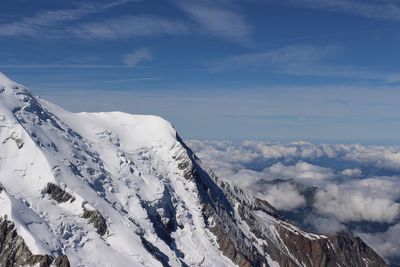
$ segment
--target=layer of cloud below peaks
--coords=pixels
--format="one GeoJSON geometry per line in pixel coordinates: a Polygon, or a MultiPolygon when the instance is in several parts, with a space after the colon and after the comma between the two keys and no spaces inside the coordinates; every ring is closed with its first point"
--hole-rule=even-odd
{"type": "Polygon", "coordinates": [[[310,226],[309,230],[327,234],[332,234],[338,231],[355,229],[356,233],[364,238],[375,249],[382,255],[389,259],[395,259],[400,248],[400,243],[391,234],[400,232],[400,148],[396,146],[365,146],[357,144],[351,145],[315,145],[303,142],[285,144],[253,141],[234,142],[228,141],[198,141],[194,140],[188,142],[190,146],[201,159],[220,177],[225,180],[238,185],[255,195],[268,201],[279,210],[283,212],[300,212],[304,217],[298,223],[306,222],[303,227],[310,226]],[[372,224],[381,225],[374,228],[363,226],[372,224]]]}

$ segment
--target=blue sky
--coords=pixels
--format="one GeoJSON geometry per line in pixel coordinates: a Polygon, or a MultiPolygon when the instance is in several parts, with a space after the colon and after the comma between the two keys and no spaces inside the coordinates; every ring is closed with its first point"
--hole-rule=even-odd
{"type": "Polygon", "coordinates": [[[189,0],[153,1],[149,0],[53,1],[3,0],[0,4],[0,71],[31,88],[37,94],[73,111],[102,111],[119,110],[135,113],[160,115],[171,121],[184,138],[223,139],[295,140],[390,143],[399,141],[400,123],[400,54],[398,50],[400,43],[400,5],[398,1],[318,0],[236,0],[193,1],[189,0]]]}

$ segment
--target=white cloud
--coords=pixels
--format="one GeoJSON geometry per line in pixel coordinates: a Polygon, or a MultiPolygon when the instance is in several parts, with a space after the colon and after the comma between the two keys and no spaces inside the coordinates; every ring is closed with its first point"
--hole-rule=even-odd
{"type": "Polygon", "coordinates": [[[400,171],[398,157],[400,146],[366,146],[358,144],[329,144],[315,145],[304,142],[296,142],[285,144],[255,141],[230,142],[226,141],[190,141],[189,145],[203,161],[213,169],[218,176],[239,186],[249,191],[258,197],[268,201],[279,210],[286,211],[302,212],[303,227],[309,227],[308,230],[326,234],[332,234],[342,230],[357,229],[357,234],[379,253],[389,259],[395,259],[400,249],[398,238],[400,234],[400,171]],[[314,196],[307,195],[302,184],[306,187],[313,184],[318,187],[314,196]],[[371,224],[390,226],[386,232],[381,232],[382,228],[370,228],[371,224]],[[271,181],[275,178],[284,179],[293,179],[289,181],[271,181]],[[309,207],[307,201],[314,200],[309,207]]]}
{"type": "Polygon", "coordinates": [[[256,144],[256,145],[260,151],[263,157],[269,159],[275,159],[292,157],[298,154],[298,149],[295,147],[288,147],[277,145],[265,146],[256,144]]]}
{"type": "Polygon", "coordinates": [[[334,234],[340,231],[346,230],[347,227],[342,223],[341,223],[334,218],[330,217],[329,218],[316,216],[312,216],[311,218],[308,218],[308,221],[314,226],[317,231],[317,232],[326,234],[331,235],[329,234],[334,234]]]}
{"type": "Polygon", "coordinates": [[[361,190],[355,191],[356,188],[350,188],[350,190],[334,184],[330,184],[323,189],[318,191],[316,195],[316,201],[313,206],[322,214],[332,215],[342,222],[366,221],[377,222],[383,222],[392,223],[400,216],[400,204],[393,201],[387,198],[370,196],[361,190]]]}
{"type": "Polygon", "coordinates": [[[400,182],[400,176],[375,176],[375,177],[360,179],[361,180],[356,179],[351,181],[347,183],[347,186],[351,188],[357,188],[361,190],[371,196],[385,197],[395,201],[400,195],[400,187],[398,186],[400,182]]]}
{"type": "Polygon", "coordinates": [[[352,177],[356,176],[360,176],[362,173],[362,171],[360,169],[356,168],[354,169],[345,169],[342,171],[341,172],[342,175],[352,177]]]}
{"type": "Polygon", "coordinates": [[[146,61],[152,60],[153,58],[151,51],[145,48],[141,48],[137,49],[132,53],[125,55],[122,58],[123,62],[125,63],[127,67],[132,68],[136,67],[139,63],[146,61]]]}
{"type": "Polygon", "coordinates": [[[269,202],[271,205],[280,210],[292,210],[304,205],[305,201],[304,197],[300,194],[294,185],[287,183],[281,183],[283,184],[271,185],[266,186],[266,191],[262,192],[257,196],[269,202]]]}
{"type": "Polygon", "coordinates": [[[236,172],[232,172],[232,169],[225,169],[225,172],[222,172],[223,177],[229,177],[229,179],[224,179],[231,182],[232,182],[242,188],[246,189],[250,191],[254,194],[258,192],[260,192],[264,193],[265,186],[258,184],[260,180],[260,173],[256,171],[247,169],[240,170],[236,172]]]}
{"type": "Polygon", "coordinates": [[[388,147],[365,147],[358,145],[353,146],[349,148],[346,153],[345,158],[351,160],[363,163],[369,163],[375,166],[384,168],[400,170],[400,152],[398,148],[388,147]]]}
{"type": "Polygon", "coordinates": [[[395,224],[397,225],[392,226],[386,231],[382,233],[358,233],[363,240],[368,244],[374,248],[379,254],[386,258],[395,258],[399,260],[400,237],[400,224],[395,224]]]}
{"type": "Polygon", "coordinates": [[[308,180],[311,182],[317,180],[322,180],[332,178],[334,175],[333,170],[326,168],[310,164],[304,161],[300,161],[294,165],[287,166],[280,163],[277,163],[268,168],[264,170],[271,178],[294,179],[303,180],[308,180]]]}
{"type": "Polygon", "coordinates": [[[82,38],[93,39],[117,39],[144,36],[175,35],[186,34],[189,32],[189,28],[184,22],[161,17],[149,15],[143,15],[139,16],[127,16],[95,22],[91,22],[82,24],[69,29],[71,33],[82,38]]]}
{"type": "Polygon", "coordinates": [[[190,18],[198,24],[203,32],[214,36],[220,38],[235,40],[241,42],[247,43],[250,42],[252,31],[252,27],[241,14],[227,9],[227,8],[218,6],[207,1],[178,1],[177,6],[179,7],[190,16],[190,18]]]}

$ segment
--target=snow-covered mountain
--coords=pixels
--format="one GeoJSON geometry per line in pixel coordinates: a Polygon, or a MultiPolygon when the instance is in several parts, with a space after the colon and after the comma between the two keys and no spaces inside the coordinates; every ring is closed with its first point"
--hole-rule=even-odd
{"type": "Polygon", "coordinates": [[[193,153],[179,137],[170,123],[158,117],[126,114],[118,112],[104,113],[71,113],[40,98],[36,98],[24,87],[0,75],[0,266],[38,265],[43,266],[283,266],[386,266],[385,262],[359,238],[343,233],[333,236],[327,236],[307,233],[288,223],[266,202],[244,193],[241,189],[219,180],[193,153]]]}

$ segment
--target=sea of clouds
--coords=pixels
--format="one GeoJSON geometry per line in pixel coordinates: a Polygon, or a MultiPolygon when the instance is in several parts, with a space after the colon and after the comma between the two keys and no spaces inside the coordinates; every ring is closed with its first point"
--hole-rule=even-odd
{"type": "Polygon", "coordinates": [[[187,143],[200,158],[205,163],[221,178],[236,184],[249,191],[258,197],[266,200],[291,220],[307,230],[325,234],[332,234],[339,231],[352,231],[370,245],[381,255],[392,262],[400,263],[400,194],[400,146],[378,146],[354,144],[322,144],[318,145],[305,142],[295,142],[286,144],[255,141],[206,141],[192,140],[187,143]]]}

